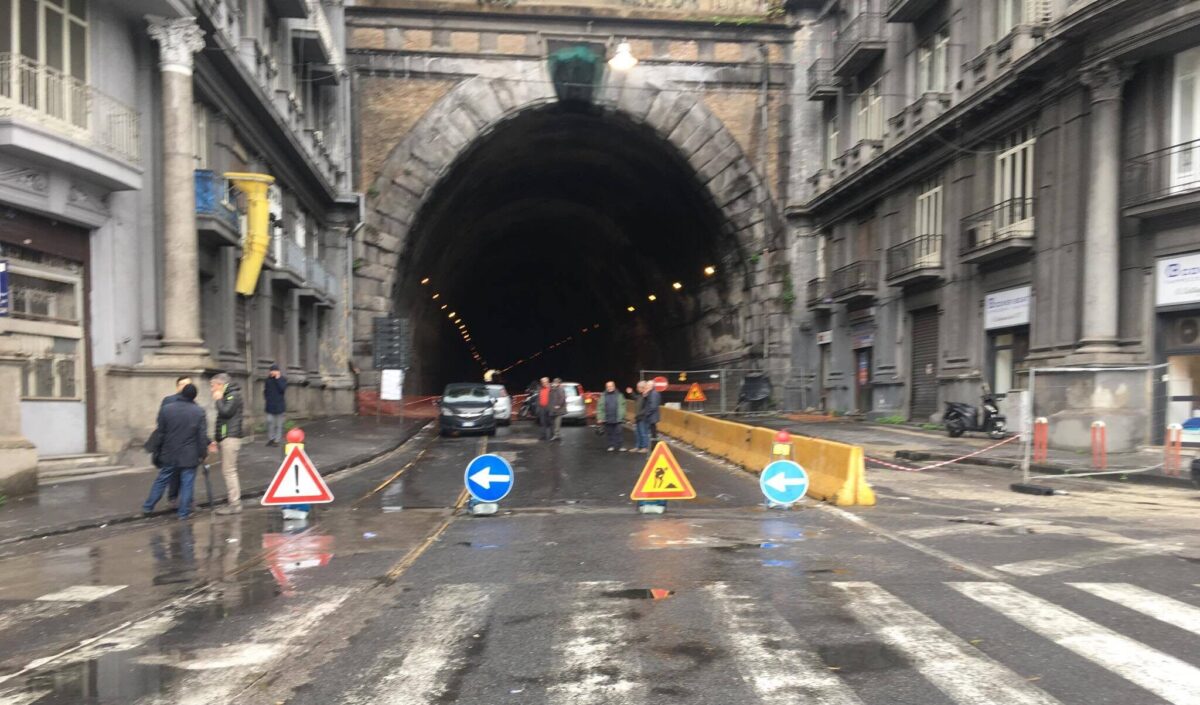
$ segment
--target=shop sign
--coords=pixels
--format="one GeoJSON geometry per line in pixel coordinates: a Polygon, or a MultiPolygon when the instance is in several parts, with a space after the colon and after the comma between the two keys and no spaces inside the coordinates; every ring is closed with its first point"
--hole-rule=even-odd
{"type": "Polygon", "coordinates": [[[1030,317],[1031,286],[1023,286],[1015,288],[987,294],[985,298],[984,327],[988,330],[1025,325],[1029,325],[1030,317]]]}
{"type": "Polygon", "coordinates": [[[816,341],[818,345],[826,345],[832,343],[832,332],[833,331],[829,330],[817,332],[816,341]]]}
{"type": "Polygon", "coordinates": [[[0,260],[0,317],[10,316],[10,294],[8,268],[8,260],[0,260]]]}
{"type": "Polygon", "coordinates": [[[1167,306],[1200,302],[1200,252],[1169,258],[1162,258],[1157,261],[1156,286],[1156,306],[1167,306]]]}
{"type": "Polygon", "coordinates": [[[851,347],[854,349],[868,348],[873,347],[875,330],[874,326],[869,324],[859,324],[851,327],[850,333],[851,337],[851,347]]]}

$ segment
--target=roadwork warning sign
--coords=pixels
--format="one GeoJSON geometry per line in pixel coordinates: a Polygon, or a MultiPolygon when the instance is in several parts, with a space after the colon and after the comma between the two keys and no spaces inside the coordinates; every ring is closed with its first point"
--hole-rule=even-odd
{"type": "Polygon", "coordinates": [[[693,383],[689,389],[684,399],[685,402],[703,402],[708,400],[706,396],[701,388],[699,383],[693,383]]]}
{"type": "Polygon", "coordinates": [[[695,499],[696,493],[668,446],[663,442],[659,442],[649,456],[646,464],[630,496],[632,500],[676,500],[695,499]]]}
{"type": "Polygon", "coordinates": [[[278,470],[261,501],[263,505],[310,504],[332,502],[334,498],[329,488],[317,471],[311,460],[299,445],[295,445],[278,470]]]}

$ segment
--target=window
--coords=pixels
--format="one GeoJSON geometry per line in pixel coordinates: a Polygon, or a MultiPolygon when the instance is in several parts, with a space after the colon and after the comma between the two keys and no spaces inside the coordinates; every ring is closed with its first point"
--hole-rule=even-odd
{"type": "Polygon", "coordinates": [[[7,0],[0,4],[0,26],[12,33],[0,40],[0,52],[6,54],[4,64],[10,62],[13,81],[0,83],[0,95],[18,100],[23,104],[79,126],[87,127],[88,97],[85,87],[88,75],[87,0],[7,0]]]}
{"type": "Polygon", "coordinates": [[[1171,188],[1176,189],[1188,189],[1200,186],[1200,118],[1200,51],[1200,46],[1175,55],[1171,118],[1172,130],[1172,146],[1184,147],[1173,150],[1171,167],[1171,188]]]}
{"type": "Polygon", "coordinates": [[[11,314],[15,318],[77,325],[80,321],[78,289],[76,282],[60,281],[12,271],[10,277],[11,314]]]}
{"type": "Polygon", "coordinates": [[[839,116],[835,113],[826,121],[824,139],[824,169],[831,172],[834,170],[838,153],[838,144],[840,135],[839,124],[838,125],[839,116]]]}
{"type": "Polygon", "coordinates": [[[997,208],[996,227],[1007,227],[1033,217],[1034,177],[1034,150],[1035,138],[1033,126],[1026,126],[1002,140],[997,154],[994,193],[994,202],[997,208]]]}
{"type": "Polygon", "coordinates": [[[78,351],[80,341],[74,339],[54,337],[48,339],[49,344],[33,354],[24,364],[21,380],[21,397],[28,399],[67,399],[78,398],[82,395],[78,383],[78,370],[80,361],[78,351]]]}
{"type": "Polygon", "coordinates": [[[915,232],[916,236],[929,235],[943,235],[943,190],[942,181],[939,177],[928,180],[920,185],[916,203],[916,211],[915,232]]]}
{"type": "Polygon", "coordinates": [[[996,22],[996,40],[1002,39],[1012,32],[1016,27],[1022,23],[1023,15],[1023,6],[1026,0],[996,0],[997,13],[996,22]]]}
{"type": "Polygon", "coordinates": [[[996,395],[1003,395],[1015,388],[1021,388],[1018,370],[1028,355],[1029,343],[1028,327],[1021,327],[993,333],[989,336],[990,350],[991,388],[996,395]]]}
{"type": "Polygon", "coordinates": [[[924,40],[919,46],[917,52],[917,84],[918,94],[946,92],[948,83],[948,61],[947,54],[950,40],[948,28],[943,28],[924,40]]]}
{"type": "Polygon", "coordinates": [[[881,90],[882,78],[869,86],[856,98],[857,130],[857,136],[859,140],[881,140],[883,136],[883,110],[881,90]]]}

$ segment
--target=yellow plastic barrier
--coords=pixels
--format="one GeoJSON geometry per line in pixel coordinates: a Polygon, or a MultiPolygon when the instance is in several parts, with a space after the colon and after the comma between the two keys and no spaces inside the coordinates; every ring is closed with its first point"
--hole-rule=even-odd
{"type": "MultiPolygon", "coordinates": [[[[724,458],[756,474],[774,459],[772,449],[776,431],[717,419],[675,409],[662,408],[659,428],[661,432],[724,458]]],[[[820,439],[793,436],[794,459],[806,469],[810,480],[808,495],[841,506],[876,504],[874,492],[866,480],[862,447],[820,439]]]]}

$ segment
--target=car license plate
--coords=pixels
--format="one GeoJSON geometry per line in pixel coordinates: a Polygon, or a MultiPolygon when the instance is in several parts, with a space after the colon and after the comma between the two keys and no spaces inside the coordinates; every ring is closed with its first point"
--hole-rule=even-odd
{"type": "Polygon", "coordinates": [[[471,427],[475,425],[474,422],[468,421],[463,422],[463,427],[471,427]]]}

